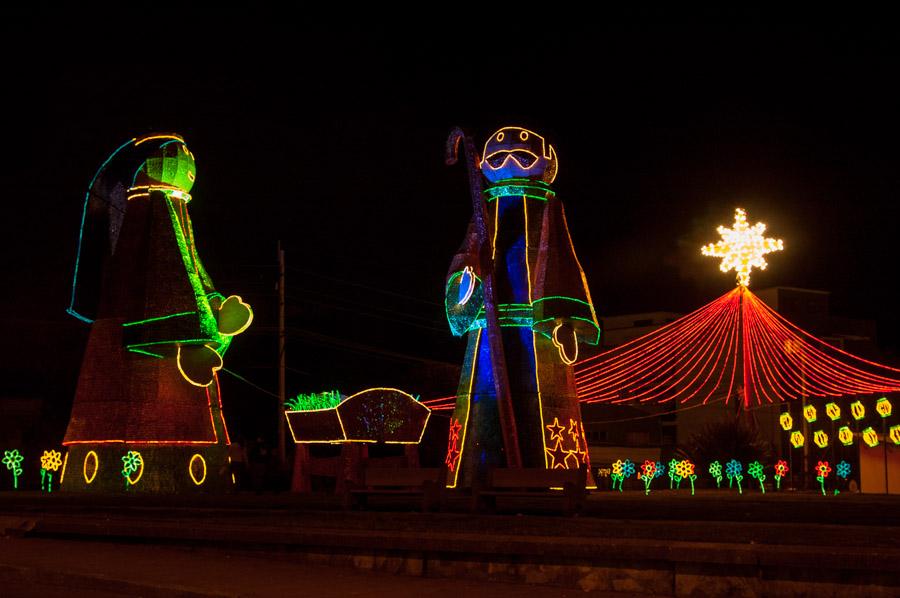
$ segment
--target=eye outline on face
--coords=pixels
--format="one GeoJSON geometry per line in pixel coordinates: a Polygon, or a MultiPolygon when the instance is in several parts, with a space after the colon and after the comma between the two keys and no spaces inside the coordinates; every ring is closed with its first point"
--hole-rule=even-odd
{"type": "Polygon", "coordinates": [[[511,157],[522,170],[529,170],[541,157],[529,150],[525,149],[515,149],[513,150],[500,150],[493,153],[484,158],[483,162],[486,163],[491,170],[498,170],[505,167],[510,159],[511,157]],[[516,153],[525,153],[533,158],[532,162],[526,166],[516,157],[516,153]],[[499,154],[505,154],[503,161],[498,166],[494,166],[490,160],[499,154]]]}
{"type": "Polygon", "coordinates": [[[501,131],[497,134],[497,138],[496,138],[498,142],[502,142],[505,137],[505,133],[501,131]]]}
{"type": "Polygon", "coordinates": [[[529,135],[527,131],[523,130],[519,133],[520,140],[524,141],[528,139],[529,135]]]}

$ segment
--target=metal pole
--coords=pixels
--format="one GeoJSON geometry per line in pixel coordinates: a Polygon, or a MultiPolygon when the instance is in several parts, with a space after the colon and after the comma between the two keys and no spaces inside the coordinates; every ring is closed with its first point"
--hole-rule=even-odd
{"type": "Polygon", "coordinates": [[[278,287],[278,381],[277,430],[278,439],[277,448],[279,462],[284,463],[286,458],[284,405],[286,401],[285,370],[285,343],[286,339],[285,322],[285,254],[279,239],[277,248],[279,272],[278,287]]]}

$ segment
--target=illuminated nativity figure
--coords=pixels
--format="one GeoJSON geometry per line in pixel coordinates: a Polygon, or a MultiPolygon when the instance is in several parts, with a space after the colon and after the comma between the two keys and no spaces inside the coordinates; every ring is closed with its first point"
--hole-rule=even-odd
{"type": "Polygon", "coordinates": [[[505,127],[495,132],[485,144],[481,158],[476,156],[470,139],[457,130],[448,143],[448,162],[453,163],[460,140],[466,140],[475,215],[460,249],[452,261],[446,284],[445,305],[451,332],[457,336],[468,335],[468,344],[451,424],[446,459],[449,486],[469,486],[482,480],[490,467],[589,468],[588,452],[572,370],[580,344],[598,344],[600,330],[584,274],[575,254],[562,205],[551,186],[558,170],[555,149],[536,133],[519,127],[505,127]]]}
{"type": "Polygon", "coordinates": [[[223,415],[217,372],[233,336],[244,331],[252,321],[252,309],[237,296],[224,297],[216,291],[198,255],[188,208],[196,172],[194,157],[178,134],[152,134],[130,140],[117,149],[101,167],[90,184],[84,205],[69,313],[91,326],[64,444],[68,450],[62,488],[68,490],[179,492],[191,489],[217,491],[232,486],[227,464],[228,433],[223,415]]]}

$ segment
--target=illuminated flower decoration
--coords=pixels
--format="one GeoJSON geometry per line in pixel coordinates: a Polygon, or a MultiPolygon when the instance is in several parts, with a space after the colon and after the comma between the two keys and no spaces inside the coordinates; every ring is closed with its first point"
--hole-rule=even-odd
{"type": "Polygon", "coordinates": [[[22,473],[21,464],[24,458],[16,448],[12,450],[4,451],[4,457],[2,462],[12,473],[14,480],[14,489],[18,489],[18,478],[22,473]]]}
{"type": "Polygon", "coordinates": [[[789,470],[787,462],[783,460],[778,460],[774,467],[775,471],[775,475],[779,477],[784,477],[789,470]]]}
{"type": "Polygon", "coordinates": [[[620,460],[615,461],[617,462],[612,463],[612,473],[616,475],[623,475],[623,462],[620,460]]]}
{"type": "Polygon", "coordinates": [[[774,251],[779,251],[783,249],[783,241],[779,239],[765,238],[766,225],[760,222],[750,227],[747,222],[745,209],[736,208],[733,229],[720,226],[716,229],[722,239],[716,243],[704,246],[701,250],[703,255],[723,258],[719,268],[723,273],[733,269],[736,272],[739,286],[749,286],[751,268],[765,269],[767,265],[764,255],[774,251]]]}
{"type": "Polygon", "coordinates": [[[62,456],[59,451],[49,450],[44,452],[40,459],[42,469],[49,471],[56,471],[62,466],[62,456]]]}
{"type": "Polygon", "coordinates": [[[820,483],[822,495],[826,495],[825,489],[824,487],[825,481],[829,474],[832,470],[829,465],[828,461],[819,461],[815,469],[817,475],[817,479],[820,483]]]}
{"type": "Polygon", "coordinates": [[[759,479],[763,474],[763,465],[758,461],[754,461],[749,464],[747,472],[752,478],[759,479]]]}
{"type": "Polygon", "coordinates": [[[685,465],[685,461],[678,461],[675,465],[675,471],[677,476],[683,478],[687,476],[685,465]]]}
{"type": "Polygon", "coordinates": [[[726,465],[726,474],[730,477],[734,477],[740,475],[742,472],[742,464],[738,461],[732,458],[726,465]]]}
{"type": "Polygon", "coordinates": [[[695,475],[695,465],[688,459],[686,459],[681,462],[684,472],[685,472],[684,477],[688,477],[694,475],[695,475]]]}
{"type": "Polygon", "coordinates": [[[718,461],[714,461],[709,465],[708,470],[711,476],[715,479],[717,484],[717,488],[721,488],[722,474],[722,466],[718,461]]]}
{"type": "Polygon", "coordinates": [[[656,464],[654,461],[646,460],[641,467],[642,473],[642,477],[646,478],[651,479],[655,477],[656,469],[656,464]]]}
{"type": "Polygon", "coordinates": [[[844,460],[843,460],[836,465],[836,475],[841,478],[845,480],[850,475],[851,469],[851,465],[844,460]]]}
{"type": "Polygon", "coordinates": [[[635,465],[630,459],[626,459],[622,465],[622,475],[626,478],[631,477],[635,472],[635,465]]]}
{"type": "Polygon", "coordinates": [[[2,462],[9,470],[13,471],[16,476],[21,474],[21,469],[20,465],[24,458],[16,448],[12,450],[4,451],[4,457],[2,462]]]}
{"type": "Polygon", "coordinates": [[[122,457],[123,465],[123,475],[129,476],[131,474],[138,471],[142,464],[142,459],[140,454],[135,451],[130,451],[122,457]]]}
{"type": "Polygon", "coordinates": [[[655,477],[662,477],[665,473],[666,469],[664,464],[660,461],[655,462],[655,477]]]}

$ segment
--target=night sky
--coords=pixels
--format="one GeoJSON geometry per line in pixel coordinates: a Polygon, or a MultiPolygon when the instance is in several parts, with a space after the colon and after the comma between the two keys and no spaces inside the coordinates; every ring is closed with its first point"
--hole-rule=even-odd
{"type": "MultiPolygon", "coordinates": [[[[566,207],[571,233],[600,316],[646,311],[691,311],[734,286],[733,276],[719,273],[717,260],[700,256],[699,245],[717,240],[716,225],[731,223],[736,205],[769,225],[769,235],[785,239],[785,250],[769,257],[769,271],[753,273],[752,288],[779,285],[831,290],[833,313],[877,319],[881,346],[889,356],[900,346],[900,323],[891,289],[897,272],[900,105],[895,83],[898,47],[894,30],[871,25],[807,26],[601,23],[585,28],[472,30],[458,37],[450,28],[412,33],[299,25],[281,17],[209,14],[177,30],[139,25],[136,17],[115,24],[71,26],[64,18],[8,20],[3,26],[5,133],[2,177],[7,207],[2,245],[3,375],[0,396],[40,396],[67,418],[87,328],[65,314],[84,192],[95,170],[123,140],[152,131],[179,131],[198,160],[191,207],[198,249],[219,291],[241,294],[256,307],[257,323],[229,352],[225,365],[266,389],[275,390],[275,243],[283,240],[287,264],[289,393],[395,384],[427,398],[451,394],[464,343],[451,337],[443,319],[443,282],[450,259],[461,241],[471,212],[464,169],[443,165],[444,141],[454,124],[469,128],[478,144],[503,124],[526,126],[544,135],[556,147],[561,168],[555,186],[566,207]]],[[[275,399],[225,377],[225,402],[246,413],[275,399]]]]}

